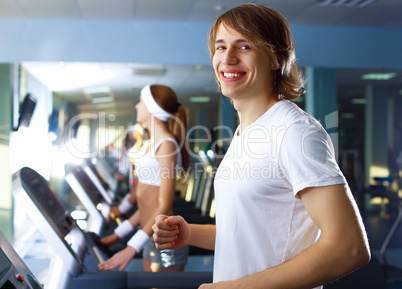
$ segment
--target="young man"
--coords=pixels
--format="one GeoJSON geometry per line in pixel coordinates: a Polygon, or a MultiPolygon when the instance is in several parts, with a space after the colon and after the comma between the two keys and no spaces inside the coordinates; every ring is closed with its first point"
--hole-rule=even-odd
{"type": "Polygon", "coordinates": [[[223,94],[230,99],[239,115],[240,122],[230,146],[217,171],[215,181],[216,225],[191,225],[179,216],[158,216],[153,227],[155,240],[158,249],[177,248],[187,244],[215,250],[214,269],[214,284],[204,284],[199,288],[314,288],[340,277],[369,262],[370,254],[366,233],[358,209],[345,179],[336,162],[330,138],[318,121],[291,102],[303,93],[304,80],[295,60],[294,47],[289,25],[284,17],[267,6],[255,4],[245,4],[232,9],[220,16],[211,29],[209,40],[209,48],[217,82],[223,94]]]}

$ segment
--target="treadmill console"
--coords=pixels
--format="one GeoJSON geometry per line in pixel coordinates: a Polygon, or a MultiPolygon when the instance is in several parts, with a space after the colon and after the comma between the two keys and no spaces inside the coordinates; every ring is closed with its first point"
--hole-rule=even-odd
{"type": "Polygon", "coordinates": [[[105,199],[101,191],[102,190],[106,193],[101,186],[97,187],[91,179],[83,167],[72,164],[66,164],[65,167],[66,174],[65,179],[74,193],[79,199],[89,213],[90,217],[87,230],[97,233],[95,234],[100,234],[104,227],[109,224],[110,206],[105,199]]]}
{"type": "Polygon", "coordinates": [[[43,289],[39,282],[25,264],[2,233],[0,230],[0,289],[18,289],[22,288],[37,289],[43,289]]]}
{"type": "Polygon", "coordinates": [[[63,205],[57,194],[51,188],[46,180],[41,177],[39,177],[37,173],[32,170],[23,168],[21,171],[22,185],[25,190],[30,192],[30,195],[33,201],[40,210],[45,214],[47,219],[55,224],[55,228],[60,238],[64,238],[74,227],[75,223],[63,205]]]}
{"type": "Polygon", "coordinates": [[[65,165],[66,174],[71,173],[73,174],[87,193],[92,202],[95,206],[100,203],[104,202],[104,199],[101,193],[88,176],[81,166],[70,164],[65,165]]]}
{"type": "Polygon", "coordinates": [[[100,183],[101,183],[103,187],[106,191],[110,190],[110,186],[109,185],[105,180],[103,176],[101,176],[101,175],[98,170],[97,170],[95,166],[90,159],[86,159],[85,162],[86,165],[90,168],[93,173],[98,179],[100,183]]]}
{"type": "MultiPolygon", "coordinates": [[[[92,236],[85,233],[81,230],[62,203],[62,201],[49,184],[47,180],[31,168],[25,167],[14,175],[13,186],[13,193],[17,201],[21,201],[25,203],[29,211],[29,215],[38,228],[47,239],[57,253],[66,264],[66,266],[73,276],[79,275],[83,270],[83,263],[84,256],[88,248],[94,259],[97,264],[104,261],[104,257],[102,251],[103,248],[99,246],[92,236]]],[[[109,256],[112,253],[107,252],[109,256]]]]}
{"type": "Polygon", "coordinates": [[[25,167],[13,175],[13,194],[16,201],[23,203],[30,218],[52,246],[53,248],[64,262],[66,266],[74,277],[81,273],[83,269],[82,259],[86,249],[83,243],[84,239],[83,233],[63,205],[60,198],[53,190],[46,179],[31,168],[25,167]]]}

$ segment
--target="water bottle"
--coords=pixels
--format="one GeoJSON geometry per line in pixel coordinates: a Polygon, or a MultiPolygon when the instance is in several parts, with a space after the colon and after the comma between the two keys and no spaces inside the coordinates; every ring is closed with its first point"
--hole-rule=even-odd
{"type": "Polygon", "coordinates": [[[162,266],[166,268],[169,267],[173,266],[175,265],[175,261],[174,250],[170,249],[165,249],[167,250],[163,250],[160,252],[161,256],[162,266]]]}

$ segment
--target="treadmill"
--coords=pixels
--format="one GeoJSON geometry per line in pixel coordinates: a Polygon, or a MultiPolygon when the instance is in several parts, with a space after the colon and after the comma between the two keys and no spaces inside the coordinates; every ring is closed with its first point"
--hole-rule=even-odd
{"type": "Polygon", "coordinates": [[[111,202],[107,200],[108,194],[103,188],[99,182],[90,178],[89,174],[93,174],[88,167],[84,167],[70,163],[65,165],[65,170],[66,174],[65,179],[71,188],[88,212],[89,214],[88,230],[99,235],[106,227],[110,227],[111,223],[110,214],[111,202]]]}
{"type": "Polygon", "coordinates": [[[118,190],[118,182],[116,178],[112,169],[105,158],[103,157],[99,157],[101,158],[93,159],[97,162],[93,163],[96,168],[97,171],[108,184],[112,192],[117,192],[118,190]]]}
{"type": "Polygon", "coordinates": [[[24,167],[13,175],[13,194],[16,201],[23,202],[26,207],[29,216],[53,248],[57,255],[55,261],[51,263],[50,283],[46,285],[48,289],[120,289],[143,288],[198,288],[201,283],[212,283],[212,272],[161,272],[157,273],[141,272],[98,271],[97,265],[107,257],[108,253],[96,239],[91,238],[92,234],[85,234],[78,226],[75,221],[66,210],[58,196],[43,177],[31,168],[24,167]]]}
{"type": "MultiPolygon", "coordinates": [[[[105,198],[109,204],[113,204],[114,201],[116,201],[116,192],[112,191],[109,184],[108,183],[102,175],[101,175],[91,159],[86,159],[83,163],[85,170],[90,178],[98,181],[103,189],[107,194],[107,198],[106,196],[105,198]]],[[[94,159],[94,162],[96,162],[96,159],[94,159]]]]}
{"type": "Polygon", "coordinates": [[[0,289],[43,289],[39,282],[23,261],[19,256],[0,230],[0,289]]]}

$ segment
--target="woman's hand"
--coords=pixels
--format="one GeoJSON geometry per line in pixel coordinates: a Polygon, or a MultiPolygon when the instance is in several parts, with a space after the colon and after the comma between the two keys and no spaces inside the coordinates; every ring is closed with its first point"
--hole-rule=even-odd
{"type": "Polygon", "coordinates": [[[99,264],[98,266],[99,270],[106,271],[108,271],[116,268],[120,266],[120,267],[119,271],[123,271],[125,268],[131,261],[135,256],[137,252],[133,247],[127,246],[126,248],[113,255],[111,258],[106,261],[99,264]]]}
{"type": "Polygon", "coordinates": [[[122,217],[123,215],[120,211],[117,206],[112,206],[110,209],[110,216],[113,220],[118,217],[122,217]]]}

